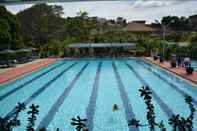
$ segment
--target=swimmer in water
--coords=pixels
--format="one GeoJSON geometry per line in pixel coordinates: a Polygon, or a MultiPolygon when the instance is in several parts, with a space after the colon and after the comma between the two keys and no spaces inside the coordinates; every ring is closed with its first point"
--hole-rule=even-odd
{"type": "Polygon", "coordinates": [[[84,131],[88,131],[88,128],[85,127],[81,130],[84,131]]]}
{"type": "Polygon", "coordinates": [[[113,107],[112,111],[113,109],[113,112],[120,110],[120,107],[116,104],[114,104],[113,107]]]}

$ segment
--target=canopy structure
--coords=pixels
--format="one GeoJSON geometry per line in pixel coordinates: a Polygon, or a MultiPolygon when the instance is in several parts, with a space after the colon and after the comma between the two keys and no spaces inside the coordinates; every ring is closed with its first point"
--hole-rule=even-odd
{"type": "Polygon", "coordinates": [[[131,55],[131,51],[136,50],[136,44],[134,43],[76,43],[68,45],[65,49],[66,51],[64,52],[68,52],[71,56],[83,57],[91,57],[89,56],[98,57],[116,57],[125,56],[129,56],[131,55]]]}
{"type": "Polygon", "coordinates": [[[17,53],[13,50],[9,49],[5,49],[1,51],[0,50],[0,54],[10,54],[17,53]]]}
{"type": "Polygon", "coordinates": [[[134,49],[136,48],[136,44],[134,43],[74,43],[76,44],[71,44],[67,47],[72,48],[123,48],[134,49]]]}
{"type": "Polygon", "coordinates": [[[32,50],[27,48],[24,48],[17,50],[17,52],[31,52],[32,50]]]}
{"type": "Polygon", "coordinates": [[[31,48],[26,48],[32,51],[38,51],[38,49],[33,47],[29,47],[31,48]]]}
{"type": "Polygon", "coordinates": [[[176,45],[180,47],[188,47],[189,43],[187,42],[169,42],[166,44],[171,45],[176,45]]]}

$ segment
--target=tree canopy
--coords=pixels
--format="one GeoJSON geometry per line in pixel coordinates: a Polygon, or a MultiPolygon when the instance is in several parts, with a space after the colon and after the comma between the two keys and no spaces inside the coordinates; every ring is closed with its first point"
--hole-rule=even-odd
{"type": "Polygon", "coordinates": [[[64,24],[64,19],[60,17],[63,13],[63,9],[61,6],[53,5],[42,4],[38,4],[31,7],[18,13],[17,16],[22,26],[21,27],[22,33],[25,41],[27,41],[36,46],[40,46],[46,43],[51,39],[62,39],[64,36],[63,32],[64,32],[63,28],[64,24]]]}
{"type": "Polygon", "coordinates": [[[5,7],[1,6],[0,7],[0,41],[1,47],[0,45],[0,50],[3,49],[18,49],[23,47],[24,45],[22,39],[22,37],[20,31],[20,25],[18,20],[16,16],[12,15],[11,13],[7,11],[5,7]]]}
{"type": "MultiPolygon", "coordinates": [[[[179,42],[180,41],[192,41],[191,48],[196,44],[192,34],[196,31],[197,27],[197,15],[195,15],[188,17],[167,16],[162,18],[161,23],[153,23],[149,26],[159,30],[158,34],[152,37],[151,35],[145,35],[145,38],[143,39],[138,38],[138,35],[132,33],[124,32],[123,29],[127,24],[127,21],[122,17],[118,17],[115,19],[108,19],[96,17],[90,17],[87,12],[78,12],[76,17],[63,17],[63,9],[61,6],[44,4],[37,4],[18,13],[14,15],[7,11],[5,7],[0,6],[0,49],[15,49],[24,48],[24,42],[26,47],[35,47],[48,53],[55,54],[60,54],[65,53],[62,49],[65,45],[65,40],[67,45],[70,41],[79,42],[96,42],[94,43],[103,42],[139,42],[139,49],[145,49],[150,55],[150,51],[157,45],[161,45],[162,31],[162,25],[168,26],[166,30],[166,40],[171,41],[179,42]],[[56,51],[51,51],[54,49],[56,51]]],[[[195,52],[196,49],[191,52],[195,52]]]]}
{"type": "Polygon", "coordinates": [[[176,31],[190,31],[192,30],[192,26],[193,26],[190,20],[190,18],[183,17],[171,16],[165,16],[167,17],[163,17],[161,22],[163,23],[161,24],[167,25],[172,29],[176,31]]]}

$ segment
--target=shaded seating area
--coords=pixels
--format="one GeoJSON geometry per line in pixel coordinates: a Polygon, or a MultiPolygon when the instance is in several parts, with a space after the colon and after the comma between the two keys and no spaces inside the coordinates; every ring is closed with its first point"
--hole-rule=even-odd
{"type": "Polygon", "coordinates": [[[13,60],[16,52],[14,50],[8,49],[3,49],[5,50],[1,50],[0,53],[0,68],[12,67],[15,66],[15,65],[13,60]]]}
{"type": "Polygon", "coordinates": [[[136,49],[136,44],[134,43],[76,43],[72,44],[68,45],[69,46],[65,48],[66,51],[64,52],[67,52],[66,56],[69,57],[123,57],[130,56],[132,55],[132,51],[135,51],[136,49]]]}
{"type": "Polygon", "coordinates": [[[0,68],[14,67],[17,64],[21,64],[26,63],[38,58],[37,55],[38,57],[37,49],[35,48],[21,48],[23,49],[13,50],[9,49],[5,49],[0,51],[0,68]]]}

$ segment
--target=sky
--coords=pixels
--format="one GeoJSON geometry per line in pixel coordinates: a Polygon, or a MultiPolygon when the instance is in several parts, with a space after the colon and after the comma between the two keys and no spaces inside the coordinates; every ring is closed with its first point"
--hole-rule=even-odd
{"type": "MultiPolygon", "coordinates": [[[[64,17],[71,16],[69,17],[76,16],[77,12],[81,11],[85,11],[89,13],[89,16],[96,16],[109,19],[114,19],[120,16],[125,18],[127,21],[138,20],[146,20],[148,24],[149,23],[153,22],[156,20],[162,20],[160,19],[164,16],[172,15],[170,16],[184,16],[186,17],[192,15],[197,14],[197,0],[122,0],[118,1],[97,1],[69,2],[49,3],[52,4],[60,5],[63,7],[64,11],[64,17]]],[[[10,11],[15,14],[20,11],[30,7],[33,5],[31,4],[21,4],[17,5],[10,5],[5,7],[10,11]]]]}

